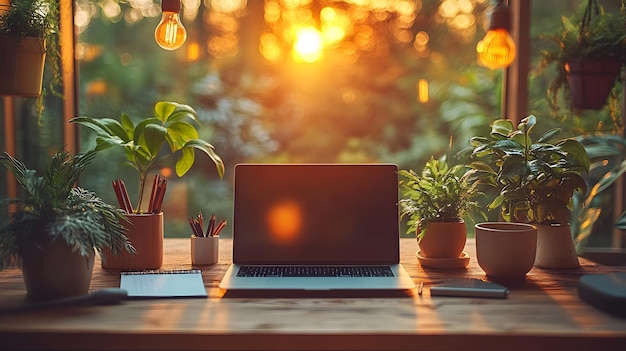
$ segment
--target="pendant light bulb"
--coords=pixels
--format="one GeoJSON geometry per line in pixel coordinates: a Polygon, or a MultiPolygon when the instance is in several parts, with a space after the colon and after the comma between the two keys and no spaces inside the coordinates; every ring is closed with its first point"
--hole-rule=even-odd
{"type": "Polygon", "coordinates": [[[162,0],[162,17],[160,22],[157,26],[155,32],[155,40],[160,47],[166,50],[175,50],[181,47],[185,42],[187,35],[186,31],[179,17],[181,3],[180,0],[162,0]]]}
{"type": "Polygon", "coordinates": [[[477,46],[478,62],[481,65],[491,69],[495,69],[508,67],[513,62],[516,55],[516,48],[515,43],[510,34],[504,29],[489,30],[484,39],[479,42],[477,46]]]}
{"type": "Polygon", "coordinates": [[[512,64],[516,56],[516,46],[514,41],[509,32],[510,26],[510,13],[508,8],[501,0],[493,11],[488,32],[482,40],[478,42],[476,49],[478,62],[481,65],[491,69],[505,68],[512,64]]]}

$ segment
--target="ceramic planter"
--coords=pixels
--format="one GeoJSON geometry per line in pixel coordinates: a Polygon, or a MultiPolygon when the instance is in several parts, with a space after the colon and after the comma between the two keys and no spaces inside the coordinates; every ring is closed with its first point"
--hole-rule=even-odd
{"type": "Polygon", "coordinates": [[[88,257],[81,256],[79,252],[74,252],[70,246],[64,241],[59,239],[52,242],[39,245],[35,244],[22,248],[22,273],[27,292],[28,300],[44,301],[83,295],[89,291],[95,256],[93,250],[88,257]]]}
{"type": "Polygon", "coordinates": [[[34,37],[19,38],[15,36],[0,35],[0,77],[0,95],[28,97],[37,97],[41,95],[42,83],[45,60],[45,46],[42,39],[34,37]]]}
{"type": "Polygon", "coordinates": [[[418,239],[418,243],[422,256],[426,258],[459,258],[463,251],[466,241],[466,229],[464,221],[458,222],[430,222],[426,232],[421,239],[418,239]]]}
{"type": "Polygon", "coordinates": [[[621,61],[617,58],[587,58],[589,59],[571,61],[566,64],[567,78],[570,89],[573,106],[577,109],[601,109],[604,105],[611,90],[615,83],[616,78],[621,68],[621,61]]]}
{"type": "Polygon", "coordinates": [[[580,266],[573,239],[571,233],[571,229],[569,225],[537,225],[538,229],[537,238],[537,248],[535,266],[546,268],[576,268],[580,266]]]}
{"type": "Polygon", "coordinates": [[[142,270],[157,269],[161,267],[163,260],[163,241],[164,237],[163,224],[163,212],[156,214],[127,214],[130,223],[124,223],[127,229],[126,235],[137,252],[131,253],[124,251],[113,255],[110,249],[102,249],[103,256],[102,267],[108,269],[131,270],[142,270]]]}
{"type": "Polygon", "coordinates": [[[476,255],[479,265],[485,272],[489,276],[505,279],[524,279],[526,274],[532,269],[535,259],[537,244],[537,227],[533,225],[520,223],[498,222],[487,222],[475,224],[476,255]]]}
{"type": "Polygon", "coordinates": [[[218,262],[219,254],[219,236],[213,236],[203,237],[191,236],[191,259],[192,265],[207,265],[214,264],[218,262]]]}

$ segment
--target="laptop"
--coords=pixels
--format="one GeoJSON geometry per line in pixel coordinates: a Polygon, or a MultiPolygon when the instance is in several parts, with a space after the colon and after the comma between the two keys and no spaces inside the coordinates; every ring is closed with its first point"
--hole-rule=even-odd
{"type": "Polygon", "coordinates": [[[316,290],[320,291],[343,290],[408,290],[416,286],[399,262],[398,170],[395,164],[237,164],[234,173],[233,263],[219,284],[220,288],[228,290],[316,290]]]}

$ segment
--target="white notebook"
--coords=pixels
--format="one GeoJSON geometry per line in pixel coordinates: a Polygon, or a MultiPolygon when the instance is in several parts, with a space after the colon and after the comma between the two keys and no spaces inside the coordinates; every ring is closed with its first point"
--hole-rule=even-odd
{"type": "Polygon", "coordinates": [[[172,297],[208,297],[207,293],[200,270],[172,270],[168,271],[153,271],[131,272],[120,272],[120,288],[127,291],[129,297],[163,298],[172,297]]]}

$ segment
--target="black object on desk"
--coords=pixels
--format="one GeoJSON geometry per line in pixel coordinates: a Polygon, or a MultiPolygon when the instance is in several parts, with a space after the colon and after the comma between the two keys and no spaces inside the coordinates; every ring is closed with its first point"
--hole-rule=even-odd
{"type": "Polygon", "coordinates": [[[580,278],[578,284],[578,293],[582,300],[595,307],[616,316],[626,317],[626,272],[614,272],[610,273],[585,275],[580,278]]]}

